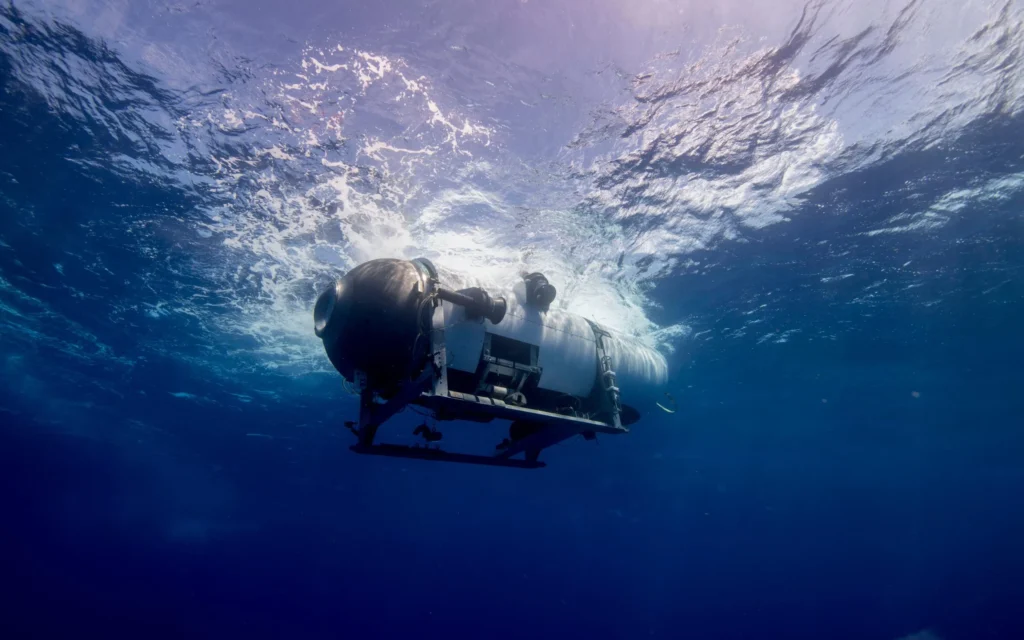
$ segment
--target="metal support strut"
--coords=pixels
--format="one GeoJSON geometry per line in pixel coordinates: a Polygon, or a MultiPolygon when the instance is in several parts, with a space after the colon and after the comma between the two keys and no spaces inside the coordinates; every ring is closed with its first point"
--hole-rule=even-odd
{"type": "Polygon", "coordinates": [[[617,386],[616,375],[613,369],[611,356],[607,354],[604,344],[604,338],[611,337],[609,333],[592,321],[587,320],[594,332],[599,366],[599,374],[602,387],[605,392],[611,415],[611,424],[617,429],[629,430],[622,426],[621,417],[621,408],[620,391],[617,386]]]}

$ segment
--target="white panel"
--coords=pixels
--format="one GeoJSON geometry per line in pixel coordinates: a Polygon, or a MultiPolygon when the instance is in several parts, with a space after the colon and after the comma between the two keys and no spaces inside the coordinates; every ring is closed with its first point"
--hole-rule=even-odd
{"type": "Polygon", "coordinates": [[[656,388],[664,385],[668,378],[668,368],[664,357],[659,353],[652,350],[633,338],[611,332],[611,337],[604,340],[605,350],[612,359],[612,367],[616,373],[617,385],[620,389],[624,404],[628,404],[628,398],[645,387],[656,388]]]}
{"type": "Polygon", "coordinates": [[[508,309],[505,317],[499,325],[487,324],[487,330],[493,333],[539,346],[539,364],[543,371],[538,386],[543,389],[561,392],[580,397],[589,395],[597,376],[597,357],[593,332],[585,320],[577,316],[556,310],[541,312],[534,308],[520,305],[516,296],[511,295],[507,297],[508,309]]]}
{"type": "Polygon", "coordinates": [[[445,343],[449,367],[455,369],[468,372],[476,372],[482,355],[485,328],[482,320],[466,320],[464,308],[447,302],[442,302],[445,316],[445,343]]]}
{"type": "MultiPolygon", "coordinates": [[[[463,308],[444,302],[446,333],[449,367],[468,372],[476,372],[482,352],[485,331],[538,346],[542,374],[539,387],[580,397],[589,396],[596,382],[598,367],[596,344],[592,328],[584,318],[558,310],[543,312],[521,303],[523,292],[520,284],[514,291],[495,294],[505,296],[508,306],[507,312],[501,323],[494,325],[488,321],[467,320],[463,308]]],[[[667,365],[664,357],[633,338],[611,332],[611,338],[605,340],[605,349],[611,357],[624,402],[641,387],[655,387],[663,385],[667,379],[667,365]]]]}

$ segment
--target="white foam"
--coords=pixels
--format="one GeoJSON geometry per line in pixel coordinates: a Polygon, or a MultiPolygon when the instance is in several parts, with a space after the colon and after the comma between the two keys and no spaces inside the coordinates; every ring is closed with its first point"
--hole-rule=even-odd
{"type": "MultiPolygon", "coordinates": [[[[219,175],[231,178],[220,186],[230,189],[233,203],[206,213],[196,230],[218,239],[232,254],[230,267],[222,266],[209,276],[220,283],[221,295],[232,296],[227,308],[187,307],[220,333],[249,339],[259,367],[285,372],[330,370],[320,345],[310,329],[310,305],[320,283],[367,259],[429,255],[443,268],[470,274],[494,287],[507,288],[525,271],[543,270],[560,286],[557,304],[619,330],[653,340],[673,340],[687,333],[683,326],[656,328],[645,316],[642,286],[608,267],[623,249],[621,241],[604,242],[607,226],[593,225],[569,209],[541,210],[529,226],[517,231],[517,207],[506,201],[504,192],[482,184],[532,189],[532,177],[473,160],[463,145],[468,141],[489,145],[493,130],[440,107],[427,78],[420,74],[413,80],[404,61],[363,51],[340,49],[306,56],[303,66],[321,79],[311,83],[307,74],[281,74],[280,99],[307,109],[326,101],[325,92],[341,90],[352,79],[363,93],[372,87],[419,100],[405,105],[409,135],[363,138],[355,153],[383,171],[387,183],[368,182],[362,167],[334,157],[321,147],[323,124],[288,125],[271,116],[272,125],[292,134],[285,140],[255,149],[255,157],[298,168],[312,152],[323,171],[307,184],[279,181],[276,170],[255,169],[246,158],[220,155],[213,159],[219,175]],[[429,176],[444,166],[462,185],[425,195],[420,172],[429,176]],[[582,252],[569,260],[564,249],[571,244],[582,252]],[[234,288],[256,292],[242,297],[228,293],[234,288]],[[345,61],[328,58],[341,54],[345,61]]],[[[231,112],[256,113],[260,106],[239,104],[231,112]]],[[[158,315],[168,311],[159,305],[151,310],[158,315]]]]}
{"type": "MultiPolygon", "coordinates": [[[[877,126],[857,127],[823,103],[822,96],[797,91],[812,73],[806,61],[787,61],[778,71],[767,72],[779,46],[736,55],[733,43],[714,47],[682,68],[658,68],[610,112],[631,131],[613,127],[612,143],[581,144],[552,165],[508,159],[506,131],[494,124],[496,114],[469,105],[434,76],[400,57],[336,45],[307,49],[292,71],[280,66],[248,97],[228,94],[166,126],[178,136],[160,145],[167,157],[211,158],[210,175],[174,175],[182,184],[206,186],[223,201],[196,213],[186,243],[201,243],[188,276],[178,299],[138,302],[138,310],[156,322],[178,315],[196,319],[210,343],[229,345],[216,355],[175,354],[170,344],[153,347],[198,366],[272,369],[289,375],[330,368],[311,329],[310,308],[320,286],[353,265],[371,258],[423,256],[503,289],[523,271],[543,270],[560,290],[556,305],[655,344],[675,343],[689,332],[683,324],[659,328],[648,319],[650,283],[685,264],[683,256],[783,224],[797,213],[808,194],[833,176],[878,158],[877,151],[857,156],[855,145],[915,139],[941,109],[948,113],[941,136],[998,107],[1011,115],[1021,109],[1024,79],[1011,55],[1022,41],[1015,9],[967,39],[945,43],[951,53],[928,63],[944,72],[931,87],[905,87],[915,109],[899,127],[880,118],[877,126]],[[363,116],[382,125],[371,134],[349,128],[363,116]],[[564,173],[580,167],[581,178],[570,184],[564,173]],[[210,135],[246,142],[220,146],[210,135]]],[[[952,191],[920,211],[901,214],[867,235],[934,230],[979,203],[1020,193],[1024,174],[952,191]]],[[[74,117],[91,117],[128,141],[140,139],[122,115],[97,104],[84,83],[69,102],[56,76],[25,74],[35,61],[12,57],[18,75],[32,78],[47,104],[74,117]]],[[[24,319],[40,308],[5,296],[0,302],[16,313],[5,317],[27,335],[38,327],[24,319]]],[[[166,167],[115,157],[115,167],[167,177],[166,167]]],[[[157,69],[184,69],[184,63],[153,47],[146,54],[157,69]]],[[[834,85],[854,87],[889,107],[850,71],[834,85]]],[[[66,60],[68,77],[92,78],[80,61],[66,60]]],[[[792,332],[784,331],[767,339],[786,340],[792,332]]],[[[76,336],[85,344],[90,334],[82,329],[76,336]]]]}

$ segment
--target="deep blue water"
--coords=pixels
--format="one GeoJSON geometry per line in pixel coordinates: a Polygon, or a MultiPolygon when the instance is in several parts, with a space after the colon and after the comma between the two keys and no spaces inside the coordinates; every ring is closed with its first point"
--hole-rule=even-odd
{"type": "MultiPolygon", "coordinates": [[[[0,4],[0,494],[4,637],[454,637],[996,639],[1024,637],[1024,394],[1024,9],[1016,2],[727,2],[552,0],[326,2],[6,1],[0,4]],[[545,271],[560,290],[559,305],[645,339],[668,355],[677,414],[649,412],[628,436],[568,442],[546,452],[542,471],[504,470],[355,456],[342,423],[357,413],[312,333],[311,304],[328,281],[368,258],[420,255],[501,285],[525,268],[545,271]]],[[[419,417],[404,413],[386,427],[405,435],[419,417]]]]}

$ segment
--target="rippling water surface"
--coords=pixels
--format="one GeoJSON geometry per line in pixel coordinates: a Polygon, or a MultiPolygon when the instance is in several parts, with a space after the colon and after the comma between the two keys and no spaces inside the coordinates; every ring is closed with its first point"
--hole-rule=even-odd
{"type": "Polygon", "coordinates": [[[27,612],[43,606],[56,633],[62,607],[88,628],[158,628],[184,634],[233,630],[297,637],[404,635],[541,636],[747,638],[1011,638],[1023,630],[1013,608],[1020,594],[1024,451],[1020,325],[1024,312],[1024,8],[1018,2],[724,2],[668,0],[251,1],[5,0],[0,6],[0,416],[11,513],[27,612]],[[526,475],[355,458],[340,422],[355,412],[311,329],[311,304],[328,281],[368,258],[420,256],[504,287],[525,270],[542,271],[559,287],[557,304],[633,335],[668,354],[678,414],[651,416],[626,439],[568,443],[551,452],[548,470],[526,475]]]}

